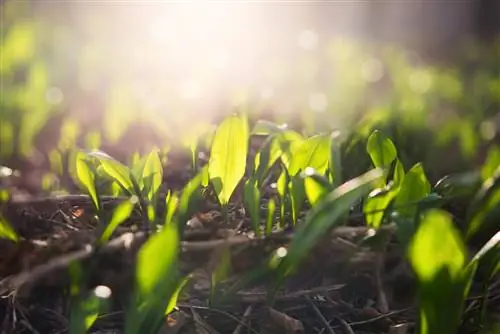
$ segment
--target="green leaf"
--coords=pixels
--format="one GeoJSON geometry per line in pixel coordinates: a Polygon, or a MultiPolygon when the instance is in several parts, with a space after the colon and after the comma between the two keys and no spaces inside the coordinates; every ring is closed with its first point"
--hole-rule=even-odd
{"type": "Polygon", "coordinates": [[[172,298],[175,298],[179,283],[178,264],[178,255],[180,244],[178,228],[174,224],[164,225],[162,230],[151,237],[141,248],[137,256],[136,275],[136,283],[135,298],[132,299],[132,303],[126,313],[125,322],[125,334],[134,334],[156,332],[160,326],[165,313],[172,298]]]}
{"type": "Polygon", "coordinates": [[[295,175],[290,178],[289,185],[289,194],[291,202],[292,210],[292,220],[294,226],[297,223],[300,212],[306,198],[306,196],[303,177],[302,179],[299,175],[295,175]]]}
{"type": "Polygon", "coordinates": [[[275,141],[275,137],[271,136],[266,139],[266,140],[257,154],[254,161],[255,175],[254,177],[259,184],[261,184],[264,178],[266,173],[278,159],[282,153],[281,149],[275,141]]]}
{"type": "Polygon", "coordinates": [[[245,173],[248,148],[248,126],[246,117],[231,115],[224,120],[217,129],[215,135],[212,145],[209,162],[209,172],[210,180],[216,192],[221,205],[225,205],[229,202],[230,198],[236,187],[245,173]]]}
{"type": "Polygon", "coordinates": [[[459,233],[454,226],[451,216],[445,212],[437,210],[429,210],[424,216],[408,248],[408,257],[418,279],[420,288],[420,307],[421,311],[420,334],[427,334],[439,333],[446,334],[455,334],[460,323],[465,295],[470,279],[470,273],[465,267],[467,255],[465,247],[459,233]]]}
{"type": "Polygon", "coordinates": [[[488,280],[492,280],[497,273],[500,272],[500,230],[477,252],[471,261],[470,265],[473,265],[474,263],[478,263],[479,269],[483,271],[488,280]]]}
{"type": "Polygon", "coordinates": [[[394,187],[398,187],[399,188],[402,184],[404,180],[405,176],[405,172],[404,167],[400,160],[398,159],[396,159],[396,163],[395,164],[393,177],[394,187]]]}
{"type": "Polygon", "coordinates": [[[492,146],[488,152],[488,154],[486,160],[481,169],[481,174],[483,181],[485,181],[489,178],[493,176],[495,171],[500,165],[500,147],[498,146],[492,146]]]}
{"type": "Polygon", "coordinates": [[[373,190],[365,201],[363,208],[365,215],[366,224],[372,228],[377,229],[381,226],[388,207],[399,191],[399,188],[387,189],[382,189],[378,188],[378,189],[373,190]]]}
{"type": "Polygon", "coordinates": [[[76,152],[76,175],[79,182],[85,188],[92,200],[95,208],[98,212],[100,209],[100,201],[98,197],[96,186],[96,173],[90,169],[91,163],[89,159],[85,153],[81,152],[76,152]]]}
{"type": "Polygon", "coordinates": [[[182,191],[182,193],[179,199],[179,204],[174,219],[175,219],[181,233],[183,233],[186,224],[191,217],[197,210],[198,203],[200,199],[201,195],[201,185],[205,173],[204,171],[207,167],[205,166],[194,178],[189,181],[182,191]]]}
{"type": "Polygon", "coordinates": [[[144,158],[144,162],[138,165],[139,167],[134,174],[137,180],[144,185],[144,193],[147,198],[152,202],[154,196],[158,190],[162,183],[163,177],[163,168],[161,160],[159,154],[158,150],[153,150],[149,155],[144,158]]]}
{"type": "Polygon", "coordinates": [[[399,215],[410,218],[414,218],[416,213],[418,210],[418,202],[429,195],[431,187],[424,172],[423,167],[419,162],[413,166],[404,177],[404,180],[394,201],[394,209],[399,215]]]}
{"type": "Polygon", "coordinates": [[[211,302],[215,302],[215,294],[217,286],[228,277],[231,269],[231,252],[229,246],[224,246],[216,250],[218,256],[217,261],[217,265],[212,273],[211,278],[211,302]]]}
{"type": "Polygon", "coordinates": [[[305,192],[308,200],[312,206],[313,206],[327,194],[334,190],[334,186],[330,183],[328,179],[322,175],[318,173],[312,168],[307,168],[301,175],[304,179],[305,192]]]}
{"type": "Polygon", "coordinates": [[[192,278],[192,275],[187,275],[181,280],[169,301],[164,314],[167,315],[173,312],[177,304],[180,294],[182,290],[186,285],[188,281],[192,278]]]}
{"type": "Polygon", "coordinates": [[[249,213],[253,229],[256,235],[256,236],[260,237],[260,196],[260,191],[256,183],[253,179],[250,179],[245,182],[244,187],[244,200],[245,206],[249,213]]]}
{"type": "Polygon", "coordinates": [[[268,202],[268,207],[267,216],[265,233],[266,235],[267,236],[271,234],[274,221],[274,219],[276,208],[276,203],[274,199],[275,198],[270,198],[268,202]]]}
{"type": "Polygon", "coordinates": [[[341,143],[340,132],[334,132],[331,137],[331,143],[329,164],[330,180],[335,188],[336,187],[340,186],[342,182],[342,164],[341,147],[341,143]]]}
{"type": "MultiPolygon", "coordinates": [[[[101,164],[103,172],[110,178],[115,181],[125,190],[131,195],[134,194],[134,187],[131,178],[131,171],[124,165],[115,159],[101,151],[99,151],[90,153],[90,155],[98,159],[101,164]]],[[[142,194],[138,193],[137,196],[139,196],[142,194]]]]}
{"type": "Polygon", "coordinates": [[[397,152],[396,148],[391,140],[378,130],[373,131],[368,139],[366,149],[375,167],[382,168],[388,168],[393,161],[397,158],[397,152]]]}
{"type": "Polygon", "coordinates": [[[283,278],[290,273],[318,242],[322,238],[329,233],[332,228],[342,223],[345,216],[350,210],[351,206],[363,196],[370,191],[374,182],[382,177],[382,170],[376,169],[362,175],[345,183],[324,197],[324,199],[317,203],[308,214],[304,223],[299,225],[296,231],[288,250],[287,254],[277,268],[278,277],[283,278]]]}
{"type": "Polygon", "coordinates": [[[100,242],[103,243],[107,242],[117,227],[130,217],[131,213],[132,213],[133,209],[138,202],[138,198],[135,196],[133,196],[129,199],[124,201],[118,205],[114,211],[111,219],[109,223],[106,227],[100,238],[100,242]]]}
{"type": "Polygon", "coordinates": [[[0,238],[3,238],[8,239],[12,241],[17,242],[19,241],[19,237],[15,231],[5,218],[0,214],[0,238]]]}
{"type": "MultiPolygon", "coordinates": [[[[482,229],[489,228],[490,221],[489,217],[498,214],[500,203],[500,165],[491,177],[484,181],[482,186],[472,201],[469,208],[467,216],[467,220],[469,224],[467,231],[467,240],[473,237],[482,229]]],[[[491,219],[493,220],[492,224],[497,224],[496,219],[491,219]]]]}
{"type": "Polygon", "coordinates": [[[331,142],[328,134],[314,136],[301,143],[302,144],[294,149],[290,165],[288,169],[289,176],[294,176],[308,167],[314,168],[319,174],[324,174],[328,167],[330,152],[330,148],[331,142]]]}
{"type": "Polygon", "coordinates": [[[469,172],[467,173],[458,174],[452,175],[447,175],[442,178],[438,181],[434,187],[434,191],[444,197],[462,197],[471,195],[480,188],[481,184],[481,175],[476,172],[469,172]]]}
{"type": "Polygon", "coordinates": [[[295,153],[298,149],[304,142],[304,137],[298,133],[292,130],[288,130],[283,132],[276,135],[272,145],[271,152],[278,152],[280,156],[282,162],[284,166],[288,169],[293,159],[295,153]]]}
{"type": "Polygon", "coordinates": [[[169,191],[165,200],[166,204],[165,225],[167,225],[171,223],[178,207],[179,199],[178,195],[176,193],[172,193],[169,191]]]}

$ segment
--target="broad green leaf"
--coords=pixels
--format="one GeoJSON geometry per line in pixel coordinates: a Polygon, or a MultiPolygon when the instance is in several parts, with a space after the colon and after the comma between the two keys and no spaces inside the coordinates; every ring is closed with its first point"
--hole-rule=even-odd
{"type": "Polygon", "coordinates": [[[165,226],[161,231],[152,236],[141,248],[138,254],[137,258],[136,279],[138,288],[141,295],[147,295],[155,292],[162,283],[164,279],[174,271],[176,265],[176,261],[180,245],[178,231],[175,225],[170,224],[165,226]]]}
{"type": "MultiPolygon", "coordinates": [[[[481,229],[491,228],[489,227],[490,221],[488,218],[492,215],[497,215],[500,205],[500,165],[495,171],[491,177],[484,181],[481,188],[474,198],[470,206],[467,216],[467,220],[469,224],[467,231],[467,238],[469,239],[476,235],[481,229]]],[[[497,224],[496,219],[493,220],[492,224],[497,224]]]]}
{"type": "Polygon", "coordinates": [[[253,229],[257,237],[261,236],[260,235],[260,191],[256,183],[253,179],[250,179],[245,182],[244,187],[244,200],[245,206],[249,213],[253,229]]]}
{"type": "Polygon", "coordinates": [[[492,177],[495,171],[500,165],[500,147],[498,146],[492,146],[488,152],[488,156],[487,156],[486,160],[481,169],[481,174],[483,181],[485,181],[489,178],[492,177]]]}
{"type": "Polygon", "coordinates": [[[398,194],[399,188],[385,189],[381,189],[379,188],[372,191],[366,199],[364,204],[363,209],[365,216],[366,223],[370,228],[378,229],[382,225],[383,219],[387,209],[394,198],[398,194]]]}
{"type": "MultiPolygon", "coordinates": [[[[120,186],[130,194],[134,194],[134,187],[131,178],[131,173],[129,169],[124,165],[110,156],[100,151],[90,153],[90,155],[96,157],[100,162],[102,167],[102,171],[109,177],[113,180],[117,182],[120,186]]],[[[139,196],[141,194],[135,194],[139,196]]]]}
{"type": "Polygon", "coordinates": [[[162,230],[151,237],[140,249],[137,257],[136,274],[136,286],[135,295],[126,313],[125,319],[125,333],[129,334],[150,333],[157,332],[164,320],[165,313],[173,298],[175,298],[179,284],[178,259],[178,253],[180,245],[178,230],[174,223],[164,226],[162,230]]]}
{"type": "Polygon", "coordinates": [[[138,201],[138,199],[136,196],[132,196],[129,200],[126,200],[119,204],[114,211],[111,219],[109,223],[106,227],[100,238],[100,242],[103,243],[107,242],[117,227],[129,218],[134,208],[138,201]]]}
{"type": "Polygon", "coordinates": [[[15,231],[5,218],[1,215],[0,216],[0,238],[3,238],[11,240],[15,242],[19,242],[19,237],[15,231]]]}
{"type": "Polygon", "coordinates": [[[295,153],[305,140],[303,136],[296,132],[291,130],[287,130],[287,131],[277,134],[273,142],[271,150],[271,157],[276,151],[280,155],[283,165],[288,169],[293,159],[295,153]]]}
{"type": "Polygon", "coordinates": [[[300,171],[304,171],[308,167],[314,168],[319,174],[324,174],[328,166],[330,153],[330,145],[331,143],[329,135],[324,134],[314,136],[301,143],[302,144],[294,149],[288,172],[290,176],[296,176],[300,171]]]}
{"type": "Polygon", "coordinates": [[[334,186],[330,183],[328,179],[322,175],[318,173],[312,168],[307,168],[301,175],[304,179],[305,192],[308,200],[312,206],[313,206],[327,194],[334,190],[334,186]]]}
{"type": "Polygon", "coordinates": [[[248,126],[246,117],[231,115],[224,120],[217,129],[212,145],[208,167],[209,171],[210,180],[217,194],[219,200],[222,205],[229,203],[230,198],[236,187],[245,173],[248,148],[248,126]]]}
{"type": "Polygon", "coordinates": [[[417,230],[412,239],[408,249],[408,258],[418,279],[420,288],[420,307],[421,313],[420,334],[431,334],[435,333],[456,334],[460,322],[466,290],[469,284],[470,273],[465,267],[467,256],[465,247],[459,233],[454,226],[451,216],[447,212],[436,210],[431,210],[426,212],[417,230]]]}
{"type": "Polygon", "coordinates": [[[418,210],[418,202],[429,195],[431,188],[424,171],[422,165],[419,163],[413,166],[404,177],[404,180],[400,187],[400,189],[394,201],[394,210],[400,215],[406,217],[413,218],[418,210]]]}
{"type": "Polygon", "coordinates": [[[287,254],[277,268],[278,276],[283,278],[290,273],[309,252],[332,228],[343,223],[343,219],[350,210],[352,205],[363,196],[370,191],[375,181],[381,178],[383,174],[381,170],[376,169],[362,175],[345,183],[327,195],[310,210],[304,223],[299,225],[296,231],[288,250],[287,254]]]}
{"type": "Polygon", "coordinates": [[[76,155],[76,175],[80,184],[85,188],[92,200],[96,210],[100,211],[100,201],[98,197],[96,186],[96,174],[91,170],[90,165],[91,163],[86,154],[82,152],[78,152],[76,155]]]}
{"type": "Polygon", "coordinates": [[[163,168],[161,160],[159,154],[158,150],[154,150],[145,157],[142,167],[141,165],[137,171],[134,175],[138,181],[144,184],[144,192],[147,198],[151,201],[161,185],[163,178],[163,168]]]}
{"type": "Polygon", "coordinates": [[[393,161],[397,158],[397,151],[392,141],[379,130],[374,130],[376,131],[372,132],[368,139],[366,149],[372,161],[374,166],[380,168],[388,168],[393,161]]]}
{"type": "Polygon", "coordinates": [[[266,236],[268,236],[271,234],[274,221],[274,219],[276,208],[276,203],[274,199],[275,198],[270,198],[268,202],[267,218],[265,232],[266,236]]]}

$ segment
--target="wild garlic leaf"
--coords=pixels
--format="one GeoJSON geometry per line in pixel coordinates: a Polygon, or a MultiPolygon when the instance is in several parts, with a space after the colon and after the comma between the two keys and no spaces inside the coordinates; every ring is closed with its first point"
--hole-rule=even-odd
{"type": "Polygon", "coordinates": [[[229,203],[230,198],[245,172],[248,149],[248,141],[249,135],[248,122],[245,116],[230,115],[219,126],[216,131],[211,148],[210,159],[208,164],[210,180],[216,192],[220,203],[224,205],[229,203]]]}

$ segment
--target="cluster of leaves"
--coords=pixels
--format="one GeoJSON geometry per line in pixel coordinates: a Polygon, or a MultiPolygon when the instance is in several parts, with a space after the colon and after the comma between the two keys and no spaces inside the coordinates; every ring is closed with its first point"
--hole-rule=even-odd
{"type": "MultiPolygon", "coordinates": [[[[153,233],[141,248],[137,257],[135,288],[127,310],[126,333],[150,332],[160,326],[162,317],[172,311],[181,289],[189,277],[181,277],[177,266],[179,247],[185,225],[195,211],[203,188],[212,187],[223,209],[227,207],[239,184],[243,186],[243,201],[256,237],[263,237],[288,225],[295,229],[294,238],[288,247],[276,250],[265,263],[236,284],[231,291],[246,283],[267,276],[275,283],[273,291],[296,270],[312,248],[332,229],[347,222],[349,213],[357,205],[361,205],[367,226],[376,232],[384,224],[395,223],[399,242],[416,274],[420,286],[421,333],[454,333],[460,324],[465,300],[474,277],[480,269],[482,276],[491,281],[500,269],[500,233],[496,233],[470,260],[466,250],[466,242],[492,224],[500,206],[500,153],[493,148],[480,173],[448,176],[432,187],[421,164],[417,163],[406,171],[393,142],[380,131],[371,132],[365,147],[375,169],[343,183],[341,156],[342,136],[338,133],[323,133],[307,137],[282,125],[259,121],[250,132],[246,115],[230,115],[218,126],[212,139],[209,161],[180,193],[160,194],[163,172],[161,153],[156,150],[143,157],[136,157],[130,168],[101,151],[75,152],[72,174],[91,199],[99,226],[96,250],[111,239],[117,227],[128,219],[135,209],[144,220],[145,234],[153,233]],[[468,213],[465,233],[456,227],[450,214],[440,208],[444,203],[464,194],[475,194],[468,213]],[[102,189],[115,195],[125,195],[125,199],[109,216],[101,203],[102,189]],[[249,156],[249,143],[252,136],[264,136],[265,140],[255,156],[249,156]],[[163,196],[166,206],[163,216],[159,217],[156,204],[163,196]],[[300,216],[305,205],[310,206],[305,217],[300,216]],[[275,195],[268,196],[268,187],[275,189],[275,195]]],[[[73,333],[82,333],[90,328],[100,312],[106,308],[106,290],[100,286],[90,293],[82,290],[82,270],[76,262],[71,269],[74,306],[71,321],[73,333]]],[[[212,274],[213,298],[216,286],[225,278],[226,260],[212,274]]],[[[14,240],[19,239],[5,222],[2,235],[14,240]]],[[[197,168],[196,147],[193,143],[193,166],[197,168]]],[[[487,303],[487,284],[483,306],[487,303]]]]}

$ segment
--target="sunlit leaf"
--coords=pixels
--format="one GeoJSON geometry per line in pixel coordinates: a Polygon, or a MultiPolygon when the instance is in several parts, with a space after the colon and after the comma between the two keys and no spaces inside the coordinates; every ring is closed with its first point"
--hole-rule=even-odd
{"type": "Polygon", "coordinates": [[[124,165],[115,159],[101,151],[99,151],[90,153],[90,155],[97,158],[101,164],[103,172],[109,177],[116,182],[124,189],[130,194],[134,194],[134,189],[132,181],[130,176],[131,174],[129,169],[124,165]]]}
{"type": "Polygon", "coordinates": [[[178,226],[181,232],[183,231],[186,224],[191,217],[197,210],[197,205],[200,200],[201,192],[201,185],[205,173],[206,165],[194,178],[189,181],[187,185],[183,189],[180,198],[175,218],[177,221],[178,226]]]}
{"type": "Polygon", "coordinates": [[[134,208],[138,201],[137,197],[133,196],[128,200],[126,200],[119,204],[114,211],[112,217],[110,221],[106,227],[100,238],[100,242],[103,243],[107,242],[117,227],[129,218],[134,208]]]}
{"type": "Polygon", "coordinates": [[[78,152],[76,155],[76,175],[81,185],[85,187],[85,188],[92,200],[96,210],[100,210],[100,201],[98,197],[96,186],[96,174],[91,168],[91,163],[87,155],[82,152],[78,152]]]}
{"type": "Polygon", "coordinates": [[[424,172],[423,166],[420,163],[413,166],[404,177],[404,180],[400,187],[400,189],[394,201],[394,210],[403,216],[413,218],[418,210],[418,202],[427,196],[430,192],[431,187],[424,172]]]}
{"type": "Polygon", "coordinates": [[[379,130],[375,130],[369,137],[367,143],[367,151],[375,167],[384,168],[388,167],[397,157],[397,151],[392,141],[379,130]]]}
{"type": "Polygon", "coordinates": [[[276,203],[274,199],[275,198],[270,198],[268,202],[267,218],[266,222],[265,233],[266,235],[270,235],[271,234],[274,221],[274,219],[276,208],[276,203]]]}
{"type": "Polygon", "coordinates": [[[187,283],[192,277],[192,275],[186,275],[180,282],[177,287],[177,288],[174,292],[174,293],[170,299],[165,311],[165,315],[167,315],[174,311],[175,308],[177,304],[180,294],[187,283]]]}
{"type": "Polygon", "coordinates": [[[156,332],[161,325],[163,318],[168,307],[171,303],[171,299],[175,297],[179,286],[178,259],[178,255],[180,244],[178,228],[174,224],[164,225],[162,230],[154,235],[142,246],[137,255],[136,276],[136,284],[135,297],[126,313],[125,322],[125,334],[134,334],[156,332]]]}
{"type": "Polygon", "coordinates": [[[330,230],[343,223],[343,219],[350,209],[353,204],[370,191],[375,181],[382,177],[382,170],[376,169],[362,175],[345,183],[324,197],[308,214],[304,223],[299,225],[296,231],[293,239],[288,249],[287,254],[277,268],[278,274],[282,279],[291,272],[318,242],[322,238],[327,235],[330,230]]]}
{"type": "Polygon", "coordinates": [[[455,334],[459,325],[463,307],[465,291],[468,286],[470,274],[465,268],[467,256],[465,247],[459,233],[454,226],[451,216],[443,211],[435,210],[430,210],[424,216],[408,248],[408,257],[418,279],[420,288],[420,307],[421,311],[420,334],[440,333],[447,334],[455,334]]]}
{"type": "Polygon", "coordinates": [[[385,214],[387,209],[394,198],[398,194],[399,188],[394,188],[392,189],[376,189],[372,191],[365,201],[363,208],[365,215],[366,224],[370,227],[377,229],[381,226],[385,214]]]}
{"type": "Polygon", "coordinates": [[[260,191],[255,181],[250,179],[245,182],[244,187],[244,200],[245,206],[249,213],[252,225],[253,230],[257,236],[260,236],[260,191]]]}
{"type": "Polygon", "coordinates": [[[292,220],[294,226],[297,223],[301,209],[303,205],[306,198],[304,183],[304,179],[299,176],[301,175],[297,175],[290,177],[289,185],[289,195],[291,202],[292,216],[292,220]]]}
{"type": "Polygon", "coordinates": [[[143,168],[138,178],[139,179],[143,179],[145,188],[144,191],[148,199],[151,201],[158,190],[162,183],[163,177],[163,167],[160,158],[158,150],[153,150],[147,157],[143,168]]]}
{"type": "Polygon", "coordinates": [[[226,205],[229,201],[232,194],[243,176],[245,172],[248,147],[248,126],[246,117],[231,115],[224,120],[217,129],[212,145],[211,150],[209,164],[209,172],[210,180],[215,189],[219,200],[222,205],[226,205]]]}
{"type": "Polygon", "coordinates": [[[396,159],[393,176],[394,187],[400,187],[402,184],[404,180],[405,176],[405,172],[404,167],[400,160],[398,159],[396,159]]]}
{"type": "Polygon", "coordinates": [[[19,242],[19,237],[15,231],[6,219],[1,215],[0,216],[0,238],[3,238],[11,240],[15,242],[19,242]]]}
{"type": "Polygon", "coordinates": [[[291,162],[288,170],[289,176],[296,176],[300,171],[304,171],[308,167],[314,168],[319,174],[324,174],[328,166],[330,151],[330,145],[331,143],[329,135],[324,134],[314,136],[301,143],[293,152],[291,162]]]}
{"type": "Polygon", "coordinates": [[[178,195],[175,193],[170,193],[170,191],[168,195],[166,198],[166,209],[165,220],[165,224],[170,224],[172,221],[178,207],[179,199],[178,195]]]}
{"type": "Polygon", "coordinates": [[[486,160],[481,169],[481,174],[483,181],[485,181],[489,178],[492,177],[495,171],[500,165],[500,147],[498,146],[492,146],[488,152],[488,156],[487,156],[486,160]]]}
{"type": "Polygon", "coordinates": [[[334,190],[334,186],[330,183],[328,179],[311,168],[307,168],[301,175],[304,179],[304,183],[305,191],[307,198],[311,205],[315,206],[314,205],[327,194],[334,190]]]}

